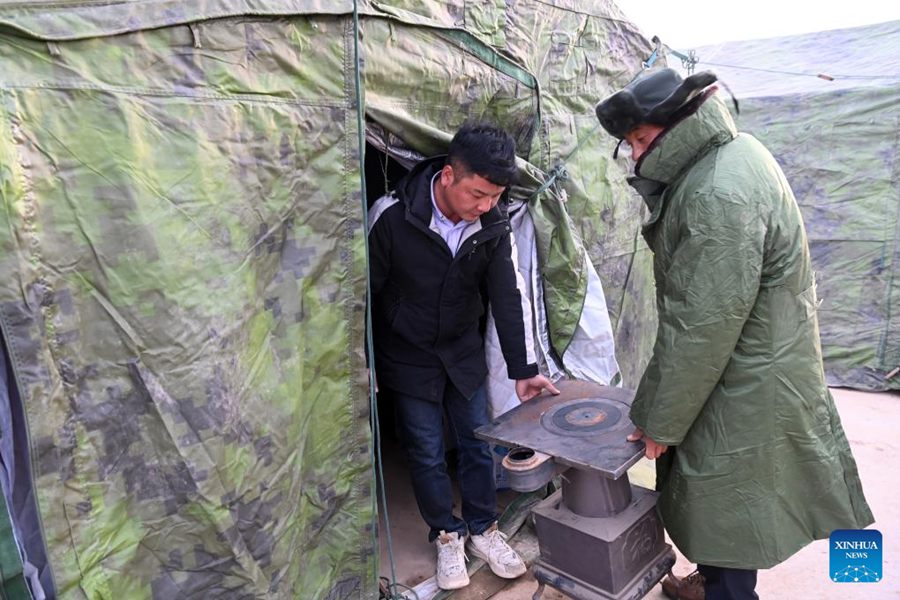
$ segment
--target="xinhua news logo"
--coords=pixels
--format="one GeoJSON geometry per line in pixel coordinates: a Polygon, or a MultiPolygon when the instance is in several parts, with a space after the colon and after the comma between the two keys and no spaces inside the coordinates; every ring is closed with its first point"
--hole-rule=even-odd
{"type": "Polygon", "coordinates": [[[883,575],[882,568],[882,535],[880,531],[872,529],[858,530],[834,530],[830,537],[830,574],[832,582],[845,583],[875,583],[881,581],[883,575]]]}

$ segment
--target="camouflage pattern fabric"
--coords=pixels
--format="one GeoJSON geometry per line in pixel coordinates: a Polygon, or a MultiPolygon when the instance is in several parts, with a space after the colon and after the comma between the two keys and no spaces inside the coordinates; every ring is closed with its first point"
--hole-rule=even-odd
{"type": "Polygon", "coordinates": [[[876,391],[900,390],[900,377],[885,378],[900,362],[900,163],[900,111],[900,93],[895,87],[872,90],[861,90],[796,98],[796,108],[788,121],[775,116],[782,113],[782,98],[752,99],[742,103],[747,107],[740,124],[752,132],[756,131],[782,164],[803,213],[818,284],[820,324],[823,358],[829,385],[876,391]]]}
{"type": "Polygon", "coordinates": [[[184,26],[58,43],[4,33],[0,37],[0,318],[27,413],[36,496],[57,593],[62,598],[369,598],[375,591],[372,479],[363,354],[364,249],[349,20],[343,17],[273,19],[247,16],[204,22],[198,38],[184,26]]]}
{"type": "MultiPolygon", "coordinates": [[[[0,321],[27,419],[36,504],[58,598],[373,598],[377,596],[371,445],[364,363],[365,251],[354,88],[352,3],[295,0],[0,3],[0,321]]],[[[626,386],[637,381],[656,332],[648,252],[638,235],[642,204],[624,184],[625,169],[611,163],[612,142],[595,130],[592,105],[631,78],[650,48],[609,1],[372,2],[361,3],[366,116],[425,155],[440,152],[466,117],[491,118],[512,131],[520,145],[524,179],[515,194],[532,201],[554,345],[563,351],[579,317],[586,287],[581,248],[586,248],[606,288],[626,386]],[[534,194],[566,156],[567,173],[536,198],[534,194]]]]}

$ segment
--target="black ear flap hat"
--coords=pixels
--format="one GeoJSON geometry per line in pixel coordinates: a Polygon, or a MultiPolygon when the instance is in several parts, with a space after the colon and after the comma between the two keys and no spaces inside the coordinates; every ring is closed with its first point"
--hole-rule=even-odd
{"type": "Polygon", "coordinates": [[[716,75],[710,71],[699,72],[684,79],[672,68],[665,68],[642,72],[623,88],[596,105],[595,111],[600,123],[607,132],[615,138],[622,139],[628,133],[641,124],[648,123],[665,126],[670,124],[678,109],[694,97],[705,88],[717,80],[716,75]]]}

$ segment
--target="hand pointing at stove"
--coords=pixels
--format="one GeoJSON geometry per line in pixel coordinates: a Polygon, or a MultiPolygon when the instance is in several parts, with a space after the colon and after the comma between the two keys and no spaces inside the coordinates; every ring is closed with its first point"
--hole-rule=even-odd
{"type": "Polygon", "coordinates": [[[627,441],[632,442],[638,441],[643,439],[645,443],[645,456],[649,459],[654,460],[667,451],[668,446],[663,444],[658,443],[648,436],[640,428],[636,428],[633,432],[626,437],[627,441]]]}
{"type": "Polygon", "coordinates": [[[546,376],[539,374],[535,376],[527,379],[522,379],[516,380],[515,388],[518,398],[523,402],[527,401],[537,396],[545,389],[557,396],[560,392],[546,376]]]}

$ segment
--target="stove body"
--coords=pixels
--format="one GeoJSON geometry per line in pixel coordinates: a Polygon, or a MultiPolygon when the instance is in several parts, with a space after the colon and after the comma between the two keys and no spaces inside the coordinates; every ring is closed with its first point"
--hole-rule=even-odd
{"type": "Polygon", "coordinates": [[[562,470],[562,487],[532,510],[541,554],[533,569],[540,586],[534,597],[539,598],[546,584],[578,600],[636,600],[643,597],[675,563],[674,553],[665,540],[662,526],[655,509],[657,493],[630,484],[626,470],[640,459],[644,452],[643,443],[627,442],[625,438],[634,428],[627,415],[634,394],[626,390],[576,380],[558,383],[561,394],[557,396],[542,396],[522,404],[475,432],[481,438],[513,449],[504,465],[510,469],[510,479],[535,490],[557,472],[562,470]],[[556,469],[546,469],[550,460],[556,469]]]}

